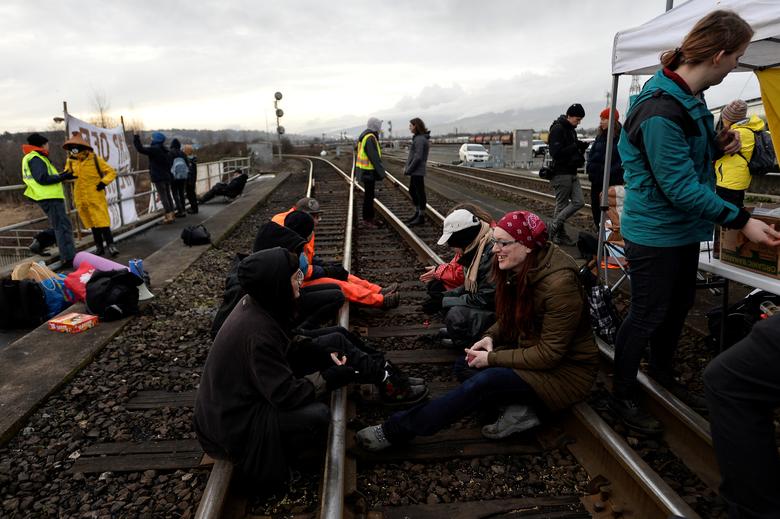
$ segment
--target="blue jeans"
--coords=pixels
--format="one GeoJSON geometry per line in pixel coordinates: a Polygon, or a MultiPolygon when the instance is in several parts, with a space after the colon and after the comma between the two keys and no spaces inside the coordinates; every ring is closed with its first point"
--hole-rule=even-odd
{"type": "Polygon", "coordinates": [[[411,409],[393,414],[383,425],[384,432],[391,443],[405,443],[416,436],[430,436],[472,412],[484,407],[523,403],[538,405],[540,401],[530,385],[523,380],[512,368],[490,367],[483,369],[446,394],[430,402],[419,404],[411,409]]]}
{"type": "Polygon", "coordinates": [[[54,230],[61,261],[66,262],[72,261],[76,253],[72,225],[66,211],[65,204],[63,199],[48,199],[36,201],[47,216],[50,225],[54,230]]]}
{"type": "Polygon", "coordinates": [[[622,399],[636,396],[637,390],[636,376],[646,347],[650,347],[650,370],[655,374],[667,374],[671,372],[673,359],[686,317],[694,302],[699,253],[699,243],[670,247],[651,247],[638,244],[626,240],[625,253],[630,266],[631,305],[628,316],[619,329],[615,344],[615,361],[614,394],[622,399]]]}

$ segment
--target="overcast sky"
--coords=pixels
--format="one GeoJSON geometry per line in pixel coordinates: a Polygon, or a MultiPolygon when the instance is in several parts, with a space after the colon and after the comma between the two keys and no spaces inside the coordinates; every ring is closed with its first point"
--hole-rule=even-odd
{"type": "MultiPolygon", "coordinates": [[[[274,129],[273,92],[282,91],[283,124],[290,133],[320,132],[363,124],[370,114],[386,119],[414,115],[439,123],[488,112],[559,104],[561,113],[572,102],[601,101],[610,86],[610,56],[614,33],[645,22],[665,11],[666,0],[402,1],[381,2],[345,1],[122,1],[3,0],[0,8],[0,131],[24,131],[48,128],[66,100],[73,115],[87,120],[94,111],[96,93],[108,99],[112,115],[143,121],[145,128],[211,128],[274,129]]],[[[708,94],[711,107],[738,97],[758,97],[758,85],[753,74],[734,74],[708,94]]],[[[588,114],[584,127],[596,126],[596,114],[588,114]]],[[[630,80],[626,78],[618,107],[623,105],[630,80]]]]}

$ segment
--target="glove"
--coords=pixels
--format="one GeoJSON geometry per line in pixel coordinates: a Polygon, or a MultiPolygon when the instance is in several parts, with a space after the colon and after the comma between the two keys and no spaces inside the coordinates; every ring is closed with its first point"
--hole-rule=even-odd
{"type": "Polygon", "coordinates": [[[59,175],[60,182],[61,181],[72,180],[78,178],[71,172],[65,172],[59,175]]]}
{"type": "Polygon", "coordinates": [[[333,265],[335,266],[331,266],[323,267],[324,277],[332,278],[344,281],[347,281],[349,272],[341,266],[333,265]]]}
{"type": "Polygon", "coordinates": [[[351,366],[343,365],[334,365],[330,367],[320,372],[320,373],[325,380],[328,390],[334,390],[344,386],[354,381],[357,374],[351,366]]]}
{"type": "Polygon", "coordinates": [[[102,191],[105,190],[106,186],[106,184],[99,182],[96,187],[97,192],[98,191],[102,191]]]}

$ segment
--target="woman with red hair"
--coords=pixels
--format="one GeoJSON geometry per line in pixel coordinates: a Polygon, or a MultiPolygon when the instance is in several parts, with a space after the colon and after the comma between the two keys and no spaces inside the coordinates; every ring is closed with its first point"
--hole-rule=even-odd
{"type": "Polygon", "coordinates": [[[492,232],[493,269],[496,285],[496,311],[498,320],[481,339],[464,351],[471,374],[459,387],[439,398],[393,415],[382,424],[365,428],[357,433],[358,442],[368,450],[381,450],[395,444],[405,443],[418,435],[432,435],[473,411],[492,406],[504,406],[497,421],[481,429],[484,436],[495,440],[533,427],[541,423],[535,411],[562,409],[586,397],[596,377],[598,359],[583,290],[578,279],[576,262],[559,247],[549,242],[545,223],[536,215],[526,211],[513,211],[501,218],[492,232]]]}

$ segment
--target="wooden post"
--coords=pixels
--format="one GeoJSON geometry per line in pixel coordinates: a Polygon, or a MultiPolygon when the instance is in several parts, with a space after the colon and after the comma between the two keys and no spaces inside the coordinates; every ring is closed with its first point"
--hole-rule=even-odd
{"type": "MultiPolygon", "coordinates": [[[[124,220],[122,199],[122,195],[121,191],[122,187],[122,177],[120,172],[117,172],[116,187],[117,185],[117,202],[119,207],[120,223],[120,228],[124,227],[124,220]]],[[[122,115],[120,115],[120,121],[122,129],[122,139],[124,142],[125,136],[125,127],[124,120],[122,115]]],[[[128,156],[128,163],[130,163],[130,159],[128,156]]]]}
{"type": "MultiPolygon", "coordinates": [[[[63,186],[64,200],[66,210],[72,225],[76,230],[76,241],[81,240],[81,229],[79,223],[78,216],[74,217],[73,215],[75,208],[72,203],[72,196],[73,182],[68,182],[63,186]]],[[[68,121],[68,116],[67,101],[63,101],[63,108],[65,131],[65,140],[69,139],[70,135],[68,121]]]]}

